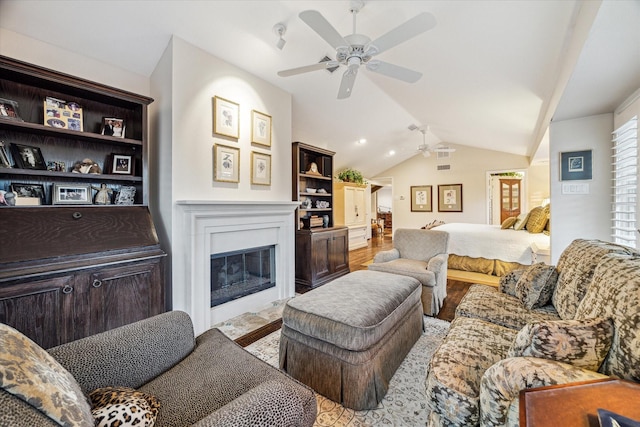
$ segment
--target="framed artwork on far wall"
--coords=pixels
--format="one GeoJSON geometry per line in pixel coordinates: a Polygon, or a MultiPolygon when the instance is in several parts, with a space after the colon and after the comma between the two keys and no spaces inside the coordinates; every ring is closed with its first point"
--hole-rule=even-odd
{"type": "Polygon", "coordinates": [[[270,147],[271,145],[272,124],[272,120],[271,116],[252,109],[252,134],[251,139],[252,143],[254,143],[270,147]]]}
{"type": "Polygon", "coordinates": [[[428,185],[424,186],[411,186],[411,212],[432,212],[432,186],[428,185]]]}
{"type": "Polygon", "coordinates": [[[236,139],[239,139],[239,104],[217,96],[214,96],[213,101],[213,132],[216,134],[236,139]]]}
{"type": "Polygon", "coordinates": [[[224,145],[215,144],[214,149],[214,180],[220,182],[224,182],[239,183],[239,173],[240,149],[224,145]]]}
{"type": "Polygon", "coordinates": [[[252,168],[251,183],[258,185],[271,185],[271,155],[257,152],[253,151],[251,155],[251,162],[252,168]]]}
{"type": "Polygon", "coordinates": [[[463,212],[462,197],[462,184],[448,184],[446,185],[438,185],[438,212],[463,212]]]}
{"type": "Polygon", "coordinates": [[[588,180],[592,179],[592,150],[584,150],[582,151],[566,152],[560,153],[561,157],[561,181],[574,180],[588,180]]]}

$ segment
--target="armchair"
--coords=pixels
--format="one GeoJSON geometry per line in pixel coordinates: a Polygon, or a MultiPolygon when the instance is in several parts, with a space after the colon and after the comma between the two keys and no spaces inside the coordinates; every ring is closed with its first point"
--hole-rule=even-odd
{"type": "Polygon", "coordinates": [[[424,314],[432,316],[437,315],[446,296],[446,289],[449,233],[443,231],[415,229],[397,229],[393,237],[394,249],[380,252],[374,257],[373,263],[368,266],[369,270],[379,271],[414,277],[422,283],[422,302],[424,314]]]}

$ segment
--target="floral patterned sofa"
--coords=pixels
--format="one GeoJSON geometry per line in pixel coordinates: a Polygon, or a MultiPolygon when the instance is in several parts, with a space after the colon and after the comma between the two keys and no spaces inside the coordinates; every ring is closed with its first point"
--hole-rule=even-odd
{"type": "Polygon", "coordinates": [[[502,278],[498,288],[482,285],[473,285],[460,303],[446,338],[432,358],[426,380],[428,406],[431,410],[429,426],[519,426],[519,390],[529,388],[602,378],[609,376],[640,382],[640,253],[631,248],[597,240],[578,239],[572,242],[561,255],[556,266],[548,266],[541,263],[513,272],[502,278]]]}

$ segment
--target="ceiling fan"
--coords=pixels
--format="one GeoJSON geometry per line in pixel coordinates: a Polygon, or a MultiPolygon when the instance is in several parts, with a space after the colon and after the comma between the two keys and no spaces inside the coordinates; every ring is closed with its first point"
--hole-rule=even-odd
{"type": "Polygon", "coordinates": [[[418,146],[417,150],[421,152],[424,157],[430,157],[432,152],[439,153],[451,153],[456,151],[455,149],[447,147],[442,146],[438,144],[432,146],[426,143],[426,134],[428,130],[429,132],[429,127],[419,127],[413,124],[409,126],[409,130],[419,130],[423,137],[423,143],[418,146]]]}
{"type": "Polygon", "coordinates": [[[361,1],[351,1],[351,12],[353,16],[353,33],[343,37],[337,31],[318,11],[312,10],[303,11],[298,16],[336,50],[336,60],[325,61],[314,64],[281,71],[277,72],[279,76],[286,77],[312,71],[337,67],[341,65],[348,68],[343,75],[337,98],[344,99],[350,97],[360,65],[365,65],[367,70],[410,83],[414,83],[421,78],[422,73],[400,66],[374,59],[373,57],[436,26],[436,20],[432,14],[425,12],[421,13],[383,35],[372,41],[369,37],[356,33],[356,15],[365,3],[361,1]]]}

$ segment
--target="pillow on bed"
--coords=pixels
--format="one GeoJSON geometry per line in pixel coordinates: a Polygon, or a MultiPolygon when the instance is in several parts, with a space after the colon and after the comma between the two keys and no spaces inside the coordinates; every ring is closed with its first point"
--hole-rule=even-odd
{"type": "Polygon", "coordinates": [[[552,296],[558,279],[558,273],[555,267],[541,262],[530,266],[526,269],[517,282],[515,288],[515,296],[520,299],[524,306],[529,309],[538,308],[546,305],[552,296]]]}
{"type": "Polygon", "coordinates": [[[518,216],[516,221],[514,225],[514,229],[517,230],[523,230],[525,227],[527,223],[530,214],[529,212],[527,213],[522,213],[518,216]]]}
{"type": "Polygon", "coordinates": [[[517,217],[509,217],[503,221],[501,225],[501,229],[508,229],[513,227],[517,220],[517,217]]]}
{"type": "Polygon", "coordinates": [[[546,225],[549,218],[549,211],[547,206],[543,207],[539,206],[531,210],[529,217],[527,221],[526,228],[530,233],[541,233],[544,229],[546,225]]]}

